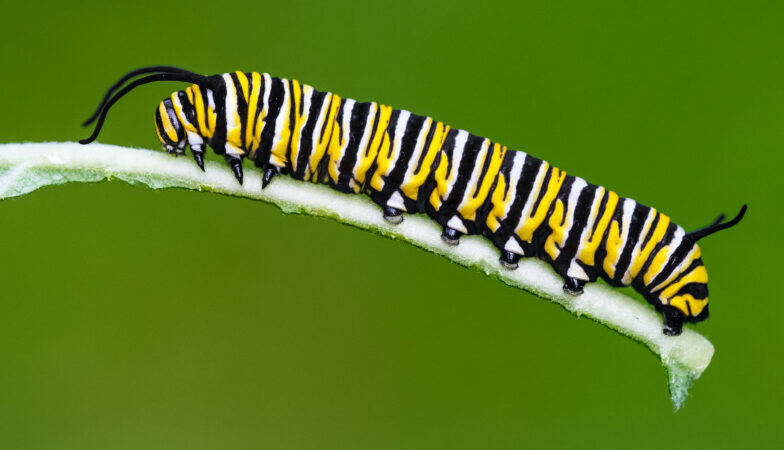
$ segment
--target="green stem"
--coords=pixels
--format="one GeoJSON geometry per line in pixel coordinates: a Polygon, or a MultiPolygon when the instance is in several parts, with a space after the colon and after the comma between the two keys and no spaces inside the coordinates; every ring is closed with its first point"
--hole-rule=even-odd
{"type": "Polygon", "coordinates": [[[584,294],[574,298],[563,293],[561,281],[546,263],[533,259],[523,259],[518,270],[505,270],[498,263],[498,252],[486,239],[476,236],[464,236],[459,246],[453,247],[444,244],[440,238],[441,231],[435,222],[422,215],[407,215],[403,223],[395,226],[385,222],[378,207],[364,196],[342,194],[321,185],[299,182],[287,177],[279,177],[262,191],[259,171],[247,171],[243,187],[237,183],[227,166],[208,161],[203,172],[188,158],[176,158],[161,152],[98,144],[83,146],[73,143],[0,144],[0,199],[23,195],[43,186],[74,182],[95,182],[117,178],[132,184],[141,183],[155,189],[174,187],[215,192],[273,203],[287,213],[301,213],[330,218],[387,236],[403,240],[443,256],[462,265],[475,268],[510,285],[523,289],[555,302],[577,315],[586,316],[644,344],[658,356],[669,372],[671,398],[676,409],[682,405],[692,380],[698,378],[710,363],[714,350],[712,345],[707,339],[690,329],[685,329],[680,336],[671,337],[663,335],[661,317],[650,307],[600,283],[587,285],[584,294]]]}

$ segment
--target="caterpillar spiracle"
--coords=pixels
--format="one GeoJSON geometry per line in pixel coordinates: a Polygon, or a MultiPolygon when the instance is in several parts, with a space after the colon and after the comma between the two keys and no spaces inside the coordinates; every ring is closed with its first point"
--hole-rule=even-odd
{"type": "Polygon", "coordinates": [[[152,66],[131,71],[110,87],[95,113],[83,125],[98,121],[91,136],[79,142],[86,145],[96,139],[113,104],[136,87],[158,81],[178,81],[192,84],[163,100],[155,110],[156,132],[166,152],[182,155],[187,145],[201,170],[207,145],[224,157],[241,185],[243,178],[243,159],[250,160],[263,171],[263,188],[278,174],[313,183],[323,183],[340,192],[368,195],[381,208],[384,218],[393,225],[402,222],[404,213],[425,213],[443,227],[442,240],[456,246],[463,234],[485,235],[500,252],[500,264],[514,271],[521,257],[537,257],[548,263],[564,281],[563,289],[574,296],[582,293],[584,284],[601,278],[614,287],[632,286],[663,316],[663,332],[668,335],[680,335],[684,322],[698,322],[708,318],[708,278],[697,241],[713,233],[736,225],[745,215],[745,204],[735,218],[725,222],[723,214],[707,227],[689,233],[655,209],[568,174],[545,161],[427,117],[373,102],[359,102],[291,80],[254,72],[205,76],[172,66],[152,66]]]}

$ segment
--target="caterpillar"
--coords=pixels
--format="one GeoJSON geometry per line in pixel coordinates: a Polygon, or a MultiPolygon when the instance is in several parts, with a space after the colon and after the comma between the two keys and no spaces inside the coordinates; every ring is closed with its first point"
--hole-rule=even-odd
{"type": "Polygon", "coordinates": [[[94,114],[83,125],[96,124],[92,135],[78,142],[85,145],[96,139],[112,106],[130,91],[149,82],[174,81],[191,84],[162,101],[155,110],[155,130],[166,153],[183,155],[187,144],[197,165],[203,170],[206,145],[225,159],[241,185],[243,181],[243,159],[249,159],[262,171],[262,189],[278,175],[326,185],[343,193],[366,194],[379,206],[386,221],[399,225],[405,214],[425,213],[443,228],[442,238],[448,245],[458,245],[462,235],[484,235],[500,252],[499,264],[514,271],[521,257],[537,257],[547,262],[564,281],[563,290],[572,295],[581,295],[585,284],[601,278],[613,287],[632,286],[661,314],[665,335],[679,335],[685,322],[696,323],[709,317],[707,275],[697,240],[740,223],[747,209],[745,204],[731,221],[722,215],[704,228],[689,233],[661,212],[567,173],[543,160],[424,116],[374,102],[359,102],[291,80],[262,73],[237,72],[206,76],[171,66],[150,66],[131,71],[110,87],[94,114]]]}

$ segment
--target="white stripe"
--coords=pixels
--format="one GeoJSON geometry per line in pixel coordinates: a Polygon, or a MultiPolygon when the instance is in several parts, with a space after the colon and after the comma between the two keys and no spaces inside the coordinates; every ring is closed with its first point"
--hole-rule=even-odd
{"type": "MultiPolygon", "coordinates": [[[[225,98],[226,135],[228,136],[230,130],[234,129],[238,126],[234,121],[234,114],[237,109],[237,98],[236,100],[237,91],[230,74],[229,73],[223,75],[224,80],[227,88],[227,92],[225,98]]],[[[236,151],[227,140],[225,146],[225,151],[229,154],[234,154],[236,151]]]]}
{"type": "Polygon", "coordinates": [[[617,276],[616,269],[617,264],[625,248],[632,215],[635,207],[635,203],[632,199],[622,198],[622,204],[623,212],[620,227],[621,225],[620,247],[617,258],[613,261],[611,261],[614,273],[614,277],[617,276]]]}
{"type": "Polygon", "coordinates": [[[513,166],[510,171],[510,177],[507,195],[511,196],[511,199],[506,204],[501,220],[505,220],[514,201],[517,190],[518,183],[523,171],[525,160],[528,156],[523,152],[514,152],[513,166]]]}
{"type": "Polygon", "coordinates": [[[578,201],[580,195],[587,185],[585,180],[578,177],[575,177],[574,181],[571,187],[570,194],[568,198],[568,204],[565,218],[567,221],[567,226],[563,234],[562,238],[558,244],[561,248],[564,246],[574,223],[574,215],[578,201]]]}

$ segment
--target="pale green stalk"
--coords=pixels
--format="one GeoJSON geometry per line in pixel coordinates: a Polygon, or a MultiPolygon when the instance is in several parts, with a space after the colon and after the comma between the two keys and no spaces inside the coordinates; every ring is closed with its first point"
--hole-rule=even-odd
{"type": "Polygon", "coordinates": [[[277,205],[286,213],[301,213],[330,218],[387,236],[403,240],[443,256],[462,265],[475,268],[508,284],[528,291],[557,303],[575,314],[586,316],[644,344],[660,357],[669,374],[669,386],[674,407],[678,409],[684,403],[690,384],[709,366],[714,350],[712,344],[700,334],[685,328],[681,336],[673,337],[663,335],[661,318],[652,308],[600,283],[587,285],[584,294],[577,297],[568,296],[561,290],[562,282],[546,263],[533,259],[523,259],[516,271],[505,270],[498,262],[498,251],[486,239],[476,236],[464,236],[457,247],[447,246],[440,238],[441,231],[435,222],[422,215],[406,215],[404,223],[394,226],[384,221],[380,209],[364,196],[342,194],[321,185],[299,182],[283,176],[276,178],[266,189],[262,190],[259,170],[246,170],[244,185],[240,186],[226,165],[210,162],[205,164],[206,172],[202,172],[190,158],[176,158],[161,152],[98,144],[83,146],[73,143],[0,144],[0,199],[26,194],[42,186],[74,182],[96,182],[104,180],[119,179],[132,184],[141,183],[155,189],[174,187],[213,192],[264,201],[277,205]]]}

